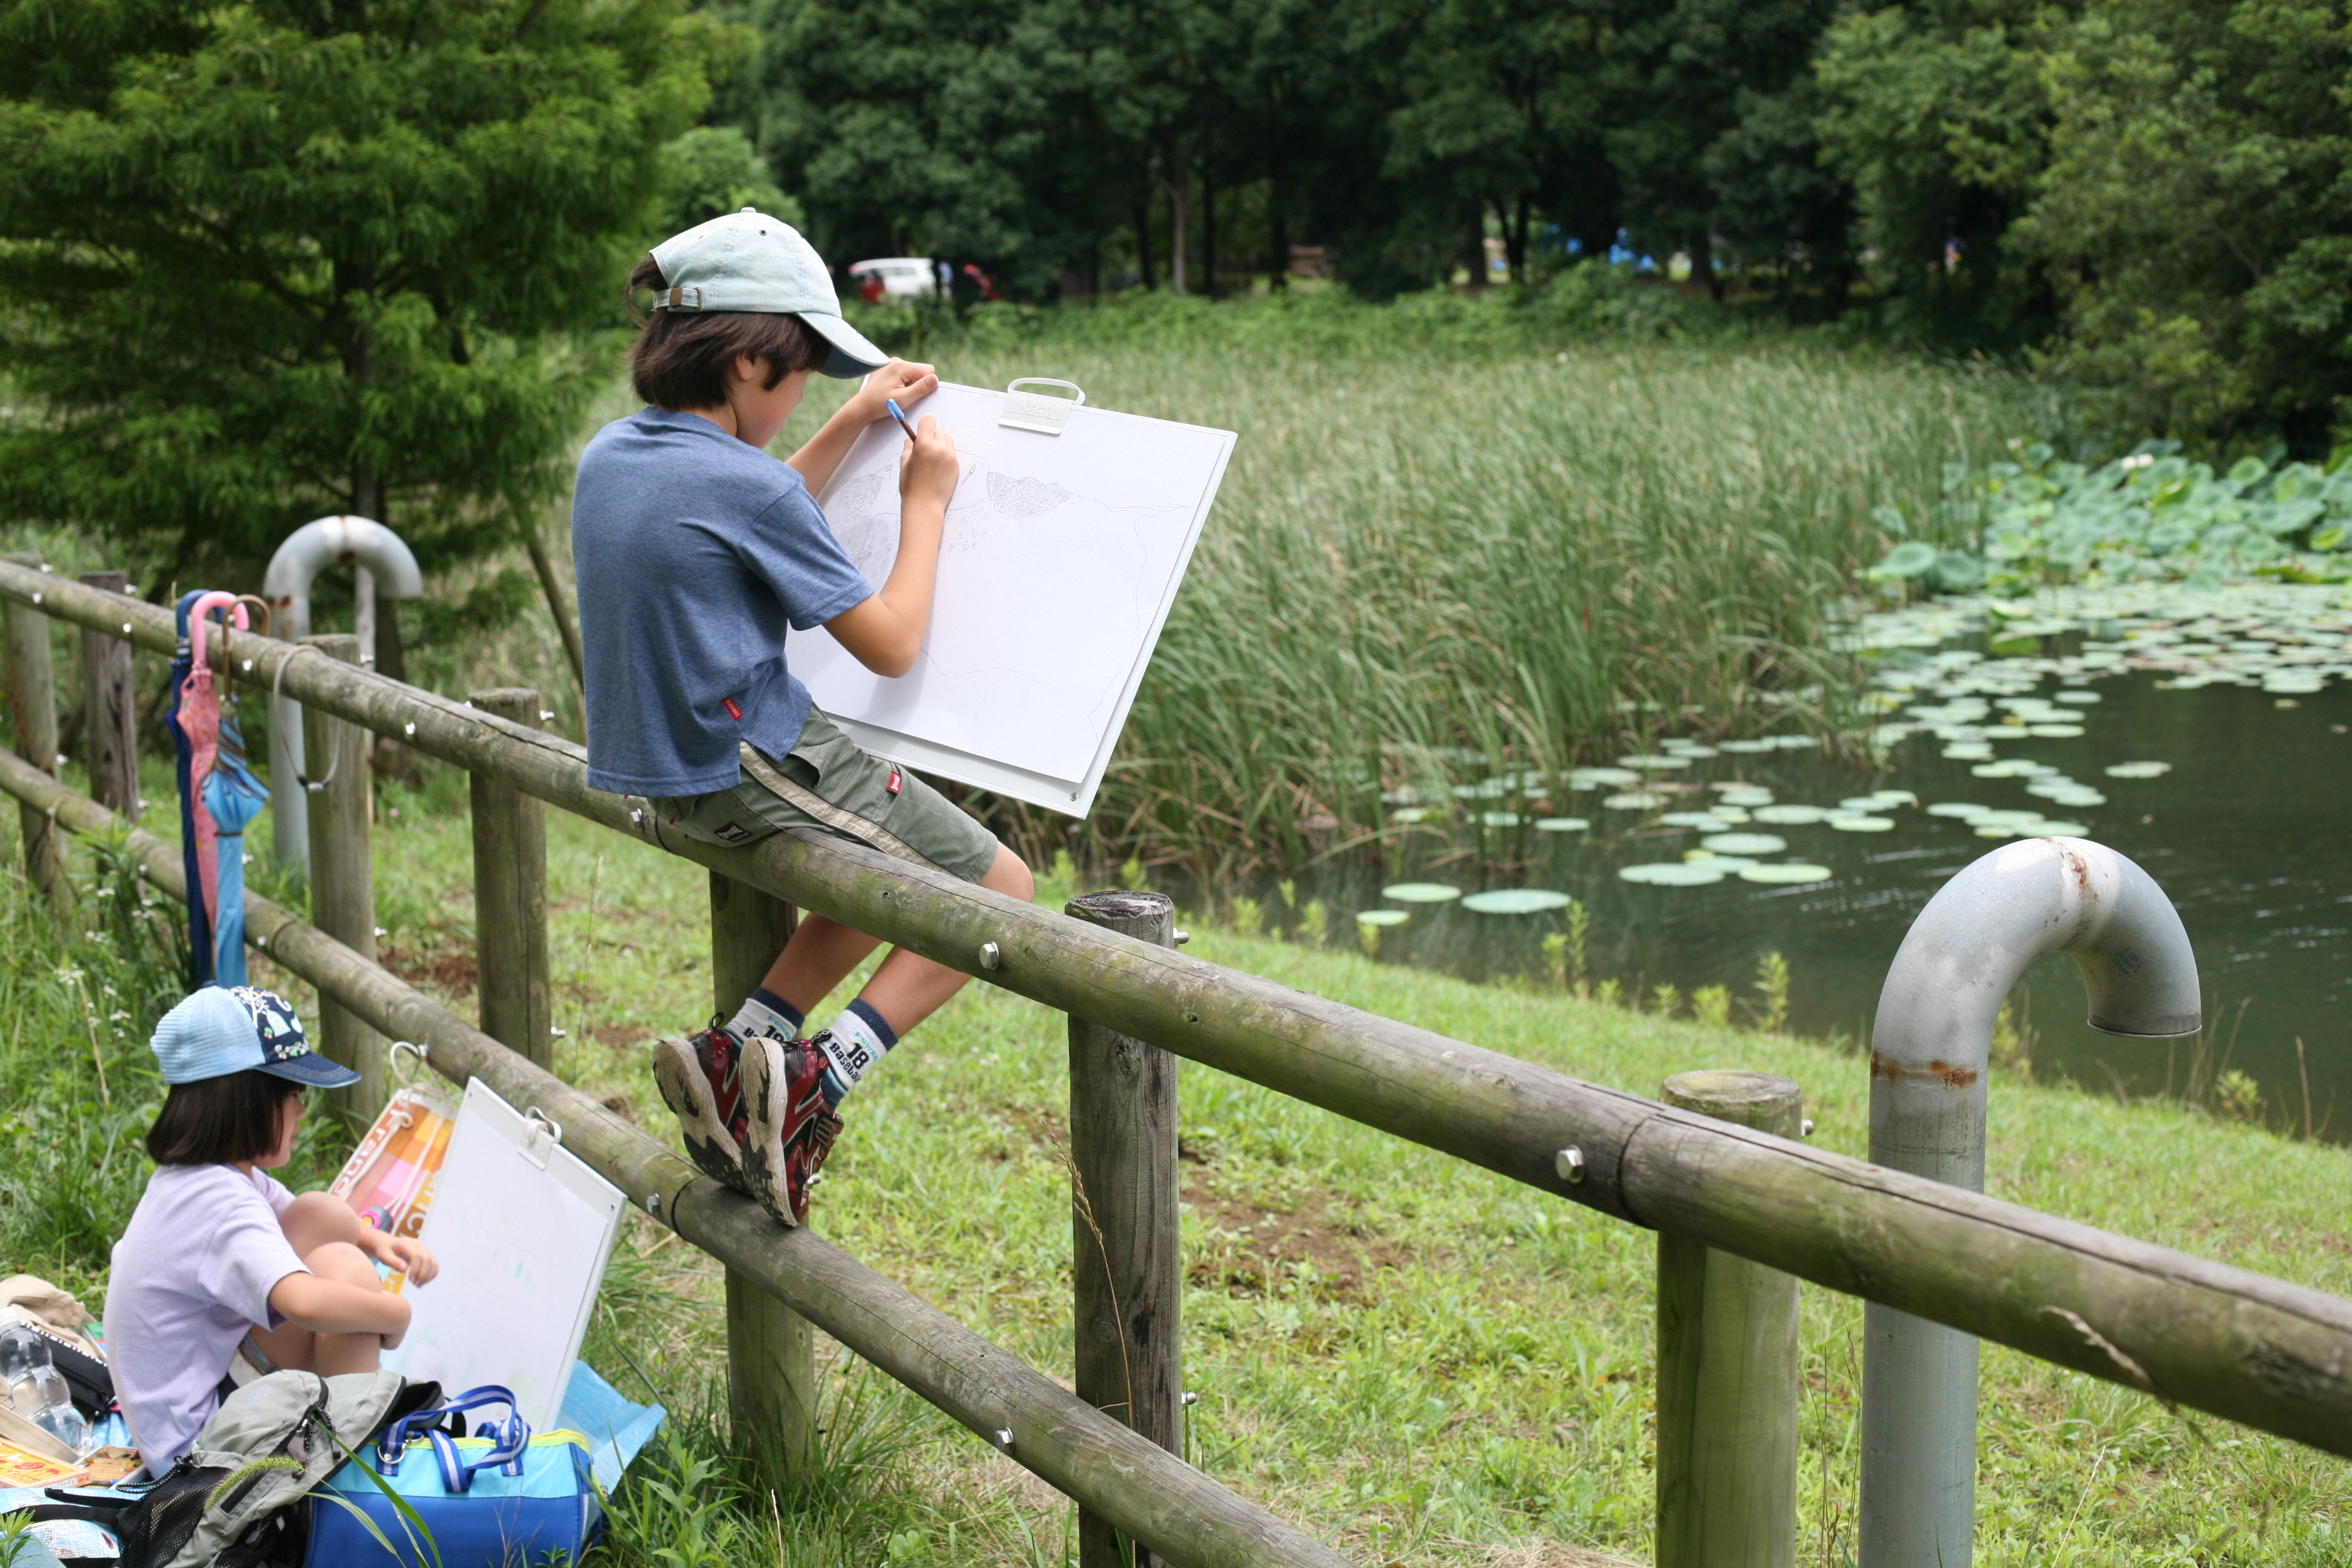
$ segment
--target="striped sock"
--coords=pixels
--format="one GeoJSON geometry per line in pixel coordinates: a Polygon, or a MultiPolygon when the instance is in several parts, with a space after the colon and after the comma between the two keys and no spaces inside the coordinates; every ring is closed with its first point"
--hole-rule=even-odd
{"type": "Polygon", "coordinates": [[[873,1005],[862,997],[853,1001],[833,1025],[814,1037],[830,1062],[821,1082],[829,1107],[835,1107],[878,1060],[899,1042],[898,1034],[873,1005]]]}
{"type": "Polygon", "coordinates": [[[797,1038],[805,1016],[782,997],[764,986],[754,989],[727,1026],[740,1039],[759,1034],[786,1044],[797,1038]]]}

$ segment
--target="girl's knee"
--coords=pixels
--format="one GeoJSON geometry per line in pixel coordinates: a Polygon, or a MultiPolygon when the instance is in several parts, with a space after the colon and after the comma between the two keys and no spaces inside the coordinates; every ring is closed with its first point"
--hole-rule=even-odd
{"type": "Polygon", "coordinates": [[[323,1191],[299,1194],[278,1216],[280,1226],[299,1254],[348,1237],[358,1223],[356,1215],[340,1199],[323,1191]]]}
{"type": "Polygon", "coordinates": [[[319,1246],[303,1255],[303,1261],[312,1274],[320,1279],[368,1288],[379,1287],[380,1279],[374,1263],[353,1244],[338,1241],[319,1246]]]}

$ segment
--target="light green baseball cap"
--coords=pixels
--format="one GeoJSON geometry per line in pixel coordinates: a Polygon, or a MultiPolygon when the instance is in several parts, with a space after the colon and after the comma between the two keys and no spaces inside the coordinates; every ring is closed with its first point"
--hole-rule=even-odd
{"type": "Polygon", "coordinates": [[[886,364],[891,358],[843,319],[838,295],[829,273],[815,249],[793,226],[748,206],[685,230],[650,252],[669,288],[656,296],[653,308],[674,312],[757,312],[797,315],[832,346],[822,373],[838,378],[861,376],[886,364]]]}

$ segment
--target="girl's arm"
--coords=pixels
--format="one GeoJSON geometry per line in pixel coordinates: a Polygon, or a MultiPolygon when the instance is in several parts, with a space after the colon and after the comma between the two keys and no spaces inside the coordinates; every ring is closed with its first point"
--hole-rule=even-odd
{"type": "Polygon", "coordinates": [[[397,1347],[408,1328],[412,1310],[403,1297],[324,1279],[308,1272],[297,1272],[281,1279],[269,1293],[268,1304],[291,1323],[321,1334],[372,1333],[381,1335],[385,1349],[397,1347]]]}
{"type": "Polygon", "coordinates": [[[831,479],[866,425],[887,416],[887,402],[895,398],[904,408],[935,390],[940,383],[932,365],[894,359],[867,376],[859,391],[852,395],[803,447],[786,460],[801,473],[811,493],[822,489],[831,479]]]}

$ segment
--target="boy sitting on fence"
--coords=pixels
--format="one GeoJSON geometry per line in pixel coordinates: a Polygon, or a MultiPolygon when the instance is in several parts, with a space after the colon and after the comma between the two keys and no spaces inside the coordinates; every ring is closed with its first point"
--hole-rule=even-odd
{"type": "MultiPolygon", "coordinates": [[[[878,592],[849,561],[814,500],[866,425],[937,388],[931,367],[890,359],[843,320],[834,284],[814,249],[792,227],[749,207],[673,237],[635,267],[626,289],[654,290],[654,310],[631,351],[634,386],[651,406],[604,427],[582,455],[574,497],[573,542],[584,640],[591,785],[646,798],[665,821],[704,841],[740,846],[791,826],[845,837],[1025,900],[1034,889],[1025,864],[928,784],[864,752],[818,710],[786,665],[786,631],[822,626],[867,669],[894,678],[912,668],[927,632],[944,515],[961,474],[952,441],[927,416],[901,458],[902,524],[897,560],[878,592]],[[866,383],[788,462],[764,452],[799,403],[811,370],[866,383]]],[[[810,1185],[839,1131],[838,1104],[882,1055],[964,984],[968,976],[902,950],[890,953],[850,1007],[812,1038],[800,1037],[805,1016],[877,944],[876,939],[820,916],[807,916],[735,1017],[656,1045],[655,1077],[700,1169],[754,1197],[786,1226],[804,1218],[810,1185]]]]}

